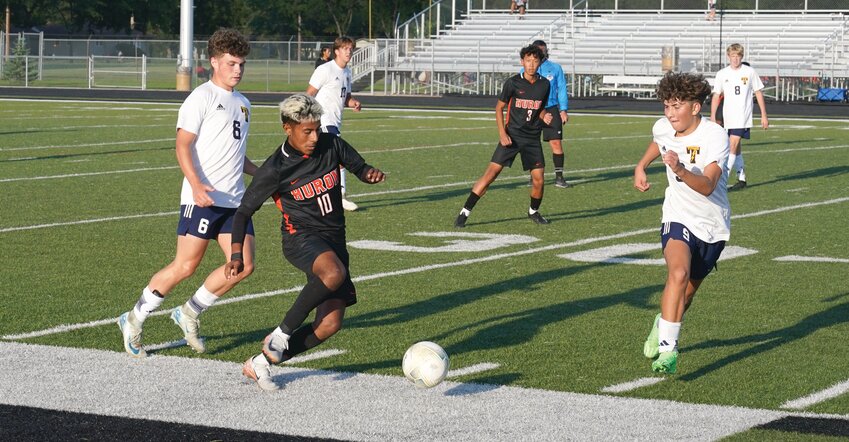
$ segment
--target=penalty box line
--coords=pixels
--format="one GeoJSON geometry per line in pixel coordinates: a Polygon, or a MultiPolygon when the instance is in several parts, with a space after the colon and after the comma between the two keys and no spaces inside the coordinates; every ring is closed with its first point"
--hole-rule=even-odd
{"type": "MultiPolygon", "coordinates": [[[[657,231],[658,226],[626,232],[583,239],[565,243],[561,243],[517,251],[461,260],[452,262],[415,267],[393,271],[376,273],[352,278],[353,283],[396,276],[401,276],[429,271],[475,264],[565,248],[575,247],[593,243],[636,236],[657,231]]],[[[44,336],[99,326],[115,322],[118,318],[108,318],[85,323],[65,324],[50,328],[31,332],[1,336],[5,340],[18,340],[44,336]]],[[[733,216],[732,219],[741,219],[825,205],[836,204],[849,201],[849,197],[842,197],[819,202],[806,203],[733,216]]],[[[294,287],[258,293],[223,299],[215,304],[216,306],[290,293],[301,292],[303,285],[294,287]]],[[[150,314],[154,316],[169,314],[169,310],[161,310],[150,314]]]]}

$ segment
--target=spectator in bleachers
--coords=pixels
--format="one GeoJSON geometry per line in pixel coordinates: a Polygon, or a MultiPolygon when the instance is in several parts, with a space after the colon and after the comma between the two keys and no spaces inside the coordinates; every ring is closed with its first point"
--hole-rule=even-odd
{"type": "Polygon", "coordinates": [[[315,64],[314,68],[316,68],[329,61],[330,61],[330,54],[331,52],[329,47],[323,47],[321,50],[320,56],[315,62],[315,64]]]}
{"type": "Polygon", "coordinates": [[[708,0],[708,14],[706,18],[706,19],[710,21],[714,21],[715,20],[716,10],[716,0],[708,0]]]}
{"type": "Polygon", "coordinates": [[[518,9],[519,15],[524,15],[526,11],[527,0],[511,0],[511,5],[510,14],[514,14],[518,9]]]}
{"type": "Polygon", "coordinates": [[[752,125],[753,105],[753,95],[757,102],[760,109],[761,127],[766,130],[769,125],[762,90],[764,86],[759,76],[753,68],[743,63],[744,50],[741,44],[734,43],[726,49],[729,65],[718,72],[715,79],[711,105],[711,121],[716,122],[720,99],[724,102],[722,120],[729,135],[730,153],[727,164],[729,175],[736,167],[738,180],[729,190],[743,190],[747,185],[741,146],[742,138],[749,139],[752,125]]]}

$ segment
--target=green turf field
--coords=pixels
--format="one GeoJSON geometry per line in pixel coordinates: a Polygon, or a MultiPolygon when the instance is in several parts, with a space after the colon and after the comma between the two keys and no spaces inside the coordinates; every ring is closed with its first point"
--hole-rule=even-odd
{"type": "MultiPolygon", "coordinates": [[[[649,171],[653,189],[642,194],[632,187],[632,168],[647,146],[655,117],[573,115],[566,127],[567,177],[575,186],[567,190],[547,186],[542,211],[553,223],[541,227],[527,220],[527,176],[517,168],[506,170],[476,207],[464,231],[456,231],[452,224],[474,181],[484,170],[497,138],[492,112],[464,113],[368,110],[345,115],[344,135],[370,163],[389,173],[386,183],[370,186],[349,179],[349,194],[362,210],[347,214],[349,249],[360,303],[348,310],[344,329],[320,348],[344,349],[345,354],[302,364],[307,367],[401,376],[400,359],[408,345],[420,340],[435,340],[449,352],[453,369],[488,363],[498,366],[456,380],[698,403],[779,409],[849,379],[849,296],[846,216],[849,212],[849,146],[845,121],[772,120],[768,132],[756,128],[744,148],[749,188],[730,194],[733,216],[729,256],[704,283],[683,325],[678,373],[658,383],[618,393],[602,393],[607,387],[653,376],[641,347],[656,312],[665,277],[657,232],[666,179],[658,162],[649,171]]],[[[0,275],[0,334],[5,340],[124,351],[113,318],[132,307],[150,276],[173,258],[181,178],[173,150],[177,105],[63,102],[3,101],[0,113],[5,123],[0,132],[0,235],[6,254],[0,275]]],[[[268,205],[255,216],[258,246],[256,272],[201,318],[209,352],[199,357],[185,347],[163,349],[160,354],[239,361],[258,351],[261,339],[281,320],[304,276],[280,257],[279,211],[268,205]]],[[[260,163],[283,140],[274,107],[254,107],[249,142],[249,157],[260,163]]],[[[224,258],[213,243],[200,270],[171,294],[160,311],[180,305],[224,258]]],[[[159,344],[183,337],[166,316],[157,315],[145,322],[145,344],[159,344]]],[[[849,409],[849,393],[797,405],[803,411],[845,415],[849,409]]],[[[770,432],[758,430],[750,438],[769,437],[770,432]]]]}

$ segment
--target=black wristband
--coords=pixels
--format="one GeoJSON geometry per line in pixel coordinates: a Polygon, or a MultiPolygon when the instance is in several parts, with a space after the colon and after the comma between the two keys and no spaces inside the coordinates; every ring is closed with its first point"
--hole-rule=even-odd
{"type": "Polygon", "coordinates": [[[235,253],[231,253],[230,261],[238,260],[244,262],[242,253],[240,252],[233,252],[235,253]]]}

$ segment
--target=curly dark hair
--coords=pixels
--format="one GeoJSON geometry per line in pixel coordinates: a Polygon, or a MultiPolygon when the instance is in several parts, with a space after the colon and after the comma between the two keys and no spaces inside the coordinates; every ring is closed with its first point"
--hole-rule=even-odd
{"type": "Polygon", "coordinates": [[[237,31],[233,29],[222,28],[217,31],[209,38],[207,52],[210,58],[221,56],[228,53],[233,56],[245,58],[250,53],[251,48],[247,38],[237,31]]]}
{"type": "Polygon", "coordinates": [[[521,49],[520,54],[520,58],[524,58],[528,55],[532,55],[541,61],[543,61],[545,57],[544,52],[539,47],[532,44],[525,47],[521,49]]]}
{"type": "Polygon", "coordinates": [[[658,99],[662,102],[669,100],[692,101],[703,103],[711,94],[711,87],[702,74],[668,72],[659,82],[656,91],[658,99]]]}

